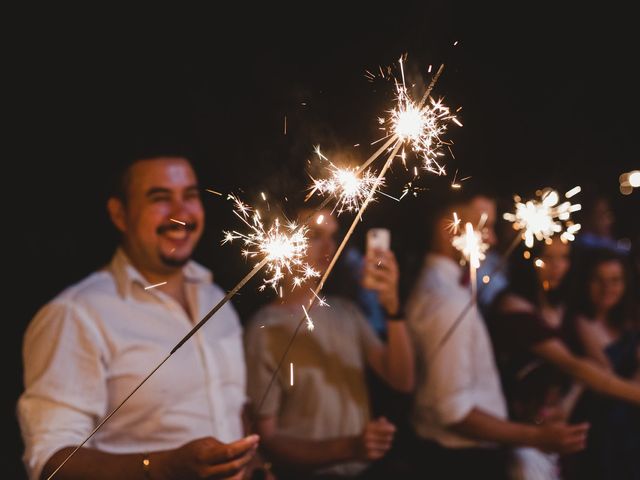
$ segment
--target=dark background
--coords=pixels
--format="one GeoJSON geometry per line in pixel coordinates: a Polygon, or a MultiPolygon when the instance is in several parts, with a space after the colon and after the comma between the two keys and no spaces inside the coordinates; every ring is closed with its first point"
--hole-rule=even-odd
{"type": "MultiPolygon", "coordinates": [[[[367,83],[363,70],[394,64],[402,53],[408,53],[407,72],[413,81],[428,81],[427,65],[447,65],[435,92],[452,108],[461,107],[462,128],[452,127],[447,137],[453,140],[455,159],[446,158],[449,178],[423,174],[419,183],[426,189],[451,182],[453,173],[507,196],[549,185],[564,189],[580,183],[588,191],[598,187],[610,195],[616,212],[618,237],[638,235],[639,191],[623,198],[618,191],[618,175],[640,166],[636,149],[639,74],[636,65],[639,45],[631,11],[608,1],[593,9],[539,4],[509,8],[437,2],[319,3],[254,7],[245,2],[201,11],[171,10],[136,13],[125,11],[28,11],[8,20],[13,26],[5,68],[11,128],[9,141],[18,147],[4,163],[10,195],[5,219],[9,242],[5,255],[16,268],[9,276],[11,315],[4,320],[9,367],[3,407],[9,422],[2,469],[7,478],[23,476],[19,458],[22,448],[13,410],[22,387],[20,345],[24,330],[35,311],[60,290],[107,262],[117,241],[105,213],[105,181],[121,157],[141,143],[151,144],[175,139],[192,147],[202,186],[223,192],[234,191],[253,204],[265,190],[274,209],[281,198],[297,201],[308,182],[306,174],[316,143],[328,151],[346,152],[359,162],[374,150],[367,145],[380,136],[375,119],[391,106],[393,87],[386,82],[367,83]],[[286,114],[287,136],[282,129],[286,114]]],[[[217,282],[229,289],[249,269],[236,246],[220,246],[221,229],[238,227],[227,200],[204,193],[209,225],[195,257],[215,272],[217,282]]],[[[408,197],[401,204],[382,196],[366,215],[352,242],[358,246],[368,225],[393,227],[393,247],[398,251],[418,243],[413,232],[421,217],[418,201],[408,197]]],[[[247,286],[233,301],[244,316],[268,297],[255,292],[256,283],[247,286]]],[[[388,193],[396,195],[410,176],[398,167],[389,176],[388,193]]]]}

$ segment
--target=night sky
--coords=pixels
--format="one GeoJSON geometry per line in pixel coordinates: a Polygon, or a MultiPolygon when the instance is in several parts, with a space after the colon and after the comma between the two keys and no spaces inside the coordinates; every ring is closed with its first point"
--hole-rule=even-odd
{"type": "MultiPolygon", "coordinates": [[[[632,237],[638,235],[639,191],[625,197],[618,192],[618,175],[640,166],[636,145],[637,139],[640,75],[636,73],[639,42],[631,11],[608,1],[591,10],[529,3],[516,9],[444,2],[388,2],[386,6],[373,6],[372,2],[311,3],[253,8],[246,2],[212,11],[114,12],[28,12],[16,19],[8,68],[13,139],[18,147],[11,163],[18,167],[17,179],[6,178],[18,209],[17,248],[12,260],[19,260],[11,293],[19,302],[16,315],[9,319],[9,393],[5,412],[11,419],[21,386],[20,343],[27,322],[40,306],[61,290],[109,260],[117,239],[105,214],[105,180],[121,157],[140,147],[178,143],[191,147],[203,188],[239,193],[253,203],[264,190],[271,199],[298,198],[309,181],[307,174],[315,145],[362,162],[374,149],[368,145],[381,136],[375,118],[392,106],[393,86],[385,81],[367,82],[363,72],[396,63],[401,54],[407,53],[407,75],[417,85],[428,81],[427,66],[445,63],[445,72],[433,93],[452,108],[463,107],[459,115],[464,127],[451,127],[448,133],[455,158],[446,157],[448,177],[423,174],[419,183],[426,189],[451,181],[454,172],[507,197],[517,192],[527,195],[542,186],[600,188],[611,196],[616,211],[618,236],[632,237]],[[282,130],[287,116],[287,136],[282,130]]],[[[209,223],[195,258],[213,270],[220,285],[229,289],[249,269],[235,246],[220,246],[222,228],[237,228],[229,203],[219,196],[204,196],[209,223]]],[[[371,209],[353,241],[357,247],[367,226],[394,227],[394,247],[402,247],[412,228],[408,218],[420,219],[414,199],[399,203],[382,197],[371,209]]],[[[22,473],[17,425],[10,429],[9,471],[19,478],[22,473]]],[[[241,313],[256,305],[255,285],[249,285],[235,301],[241,313]]],[[[394,195],[411,176],[398,167],[391,173],[387,191],[394,195]]],[[[14,212],[9,211],[4,221],[14,223],[14,212]]]]}

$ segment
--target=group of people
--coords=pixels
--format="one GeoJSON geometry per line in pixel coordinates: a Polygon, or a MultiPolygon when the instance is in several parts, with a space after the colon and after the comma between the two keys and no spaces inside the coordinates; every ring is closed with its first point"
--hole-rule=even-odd
{"type": "MultiPolygon", "coordinates": [[[[476,225],[483,216],[485,241],[495,245],[496,203],[488,194],[457,195],[434,205],[424,217],[431,225],[424,265],[409,294],[400,295],[400,265],[391,250],[367,250],[354,278],[372,308],[359,296],[337,289],[310,311],[316,328],[299,330],[302,307],[313,301],[312,283],[282,290],[282,294],[242,322],[229,302],[189,339],[56,474],[57,479],[181,479],[262,478],[277,479],[479,478],[504,479],[640,478],[640,387],[638,315],[631,288],[630,260],[622,253],[602,246],[584,245],[573,275],[571,245],[556,240],[514,253],[508,268],[496,273],[488,285],[501,285],[499,291],[481,288],[473,298],[468,277],[451,242],[453,214],[476,225]],[[386,411],[374,402],[382,387],[409,400],[386,411]]],[[[110,263],[69,288],[39,310],[26,331],[23,345],[25,388],[16,406],[25,447],[24,460],[30,479],[46,479],[224,295],[208,270],[190,259],[205,225],[196,173],[187,157],[166,154],[135,157],[122,171],[107,202],[107,210],[122,239],[110,263]]],[[[307,264],[324,272],[337,249],[339,224],[330,210],[314,210],[304,203],[290,216],[309,220],[307,264]]]]}

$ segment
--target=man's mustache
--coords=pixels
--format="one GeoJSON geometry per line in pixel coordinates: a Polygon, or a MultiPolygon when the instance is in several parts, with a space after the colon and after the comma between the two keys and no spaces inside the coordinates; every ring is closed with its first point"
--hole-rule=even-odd
{"type": "Polygon", "coordinates": [[[168,231],[172,231],[185,230],[189,232],[194,231],[197,227],[197,223],[193,222],[189,222],[184,225],[175,223],[169,223],[161,225],[157,228],[156,233],[160,235],[168,231]]]}

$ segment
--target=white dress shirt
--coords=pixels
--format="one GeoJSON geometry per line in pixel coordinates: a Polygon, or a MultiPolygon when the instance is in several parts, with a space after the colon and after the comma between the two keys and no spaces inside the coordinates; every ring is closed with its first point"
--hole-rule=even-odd
{"type": "MultiPolygon", "coordinates": [[[[193,318],[171,297],[156,289],[145,289],[149,284],[131,264],[122,250],[118,250],[107,268],[92,274],[77,284],[67,289],[40,310],[28,327],[23,344],[25,390],[18,402],[18,416],[25,445],[24,461],[31,479],[37,479],[46,461],[60,448],[78,445],[112,409],[116,407],[171,350],[175,345],[225,294],[211,282],[211,272],[192,261],[184,267],[188,303],[193,318]]],[[[243,436],[241,414],[245,401],[246,372],[243,351],[241,327],[235,310],[228,302],[143,385],[85,446],[113,453],[131,453],[175,448],[198,437],[212,436],[224,442],[235,441],[243,436]]]]}
{"type": "Polygon", "coordinates": [[[421,437],[435,441],[446,447],[453,448],[481,447],[490,445],[457,434],[447,426],[463,420],[474,407],[501,419],[506,419],[507,411],[494,358],[492,347],[484,322],[475,306],[470,309],[455,331],[434,358],[436,346],[467,305],[471,298],[469,287],[460,284],[462,269],[456,262],[442,255],[429,254],[426,258],[424,267],[409,301],[407,310],[410,330],[415,343],[417,358],[417,389],[411,421],[416,432],[421,437]]]}

